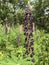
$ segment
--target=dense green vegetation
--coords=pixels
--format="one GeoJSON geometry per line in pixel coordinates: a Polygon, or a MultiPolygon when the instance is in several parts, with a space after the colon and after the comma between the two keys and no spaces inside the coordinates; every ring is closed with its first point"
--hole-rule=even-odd
{"type": "Polygon", "coordinates": [[[31,2],[32,7],[33,5],[32,9],[31,9],[34,20],[35,27],[34,34],[33,32],[34,36],[32,37],[34,40],[34,51],[35,55],[33,57],[35,60],[34,64],[31,60],[32,58],[26,55],[25,52],[26,50],[24,46],[25,42],[24,27],[24,19],[23,19],[25,15],[26,5],[29,0],[0,0],[0,65],[49,65],[49,0],[36,0],[33,2],[31,2]],[[20,31],[19,27],[22,23],[23,29],[22,33],[20,33],[20,31]],[[47,11],[47,15],[46,13],[47,11]]]}
{"type": "Polygon", "coordinates": [[[40,29],[44,29],[48,31],[49,31],[49,0],[35,0],[34,7],[34,12],[35,24],[38,25],[39,30],[40,29]]]}
{"type": "MultiPolygon", "coordinates": [[[[19,32],[19,28],[15,28],[11,29],[11,30],[7,36],[1,28],[0,29],[0,64],[3,65],[3,64],[6,65],[12,65],[10,64],[15,65],[17,64],[22,65],[26,65],[24,64],[29,65],[33,63],[30,61],[28,61],[32,58],[26,56],[25,54],[25,50],[26,50],[24,47],[24,41],[25,37],[23,33],[21,35],[19,32]],[[18,42],[18,37],[19,35],[20,41],[21,42],[18,42]],[[18,34],[18,33],[19,33],[20,34],[18,34]]],[[[48,65],[49,63],[49,34],[48,33],[44,33],[44,30],[43,33],[41,29],[40,32],[38,29],[35,33],[34,31],[34,50],[35,54],[34,57],[35,61],[34,65],[48,65]]]]}

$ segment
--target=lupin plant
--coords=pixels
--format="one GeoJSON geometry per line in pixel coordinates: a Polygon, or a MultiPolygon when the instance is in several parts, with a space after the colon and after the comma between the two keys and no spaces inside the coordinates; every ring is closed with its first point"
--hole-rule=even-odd
{"type": "Polygon", "coordinates": [[[32,13],[29,8],[29,6],[28,6],[26,11],[25,11],[24,24],[24,29],[25,41],[25,46],[26,50],[25,54],[33,59],[30,61],[34,62],[33,55],[34,57],[34,49],[33,44],[34,46],[33,34],[34,30],[33,29],[33,18],[32,13]]]}

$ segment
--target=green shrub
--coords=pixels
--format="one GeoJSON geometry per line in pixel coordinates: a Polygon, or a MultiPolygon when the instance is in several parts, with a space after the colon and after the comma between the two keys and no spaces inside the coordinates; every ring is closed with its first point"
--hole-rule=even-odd
{"type": "Polygon", "coordinates": [[[42,31],[37,30],[35,34],[35,35],[34,39],[35,37],[34,47],[35,51],[34,49],[35,53],[35,57],[34,55],[35,59],[35,65],[49,65],[49,34],[47,34],[42,31]]]}

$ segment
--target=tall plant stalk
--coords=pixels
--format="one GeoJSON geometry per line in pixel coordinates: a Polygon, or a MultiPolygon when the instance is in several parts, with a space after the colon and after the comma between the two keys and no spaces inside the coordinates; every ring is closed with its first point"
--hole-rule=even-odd
{"type": "MultiPolygon", "coordinates": [[[[34,23],[32,13],[27,6],[27,9],[25,13],[24,22],[24,29],[25,41],[25,46],[26,50],[25,54],[30,57],[33,58],[34,54],[34,44],[33,35],[34,30],[33,27],[34,29],[33,25],[34,25],[33,21],[34,23]]],[[[30,60],[33,62],[34,62],[34,59],[30,60]]]]}

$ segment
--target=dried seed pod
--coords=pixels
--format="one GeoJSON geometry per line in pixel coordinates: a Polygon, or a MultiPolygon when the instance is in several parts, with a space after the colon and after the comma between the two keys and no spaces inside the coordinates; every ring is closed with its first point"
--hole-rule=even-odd
{"type": "Polygon", "coordinates": [[[31,32],[29,35],[30,37],[34,35],[32,34],[31,32]]]}
{"type": "Polygon", "coordinates": [[[27,17],[25,15],[24,20],[27,20],[27,17]]]}
{"type": "Polygon", "coordinates": [[[32,46],[31,48],[32,52],[34,49],[32,46]]]}
{"type": "Polygon", "coordinates": [[[28,33],[25,32],[24,35],[27,36],[28,36],[28,33]]]}
{"type": "Polygon", "coordinates": [[[32,40],[30,43],[30,47],[35,44],[34,43],[32,40]]]}
{"type": "MultiPolygon", "coordinates": [[[[31,58],[34,56],[34,51],[33,53],[34,49],[33,47],[34,43],[34,40],[32,39],[33,35],[33,22],[32,11],[31,13],[28,9],[25,13],[24,22],[25,20],[24,25],[24,35],[26,36],[25,41],[26,44],[25,45],[26,50],[25,54],[28,55],[29,54],[31,58]],[[30,52],[31,52],[31,53],[30,54],[30,52]]],[[[34,62],[34,59],[33,59],[30,61],[34,62]]]]}
{"type": "Polygon", "coordinates": [[[30,57],[33,57],[33,54],[30,54],[30,57]]]}
{"type": "Polygon", "coordinates": [[[24,23],[24,25],[25,27],[28,23],[26,20],[24,23]]]}
{"type": "Polygon", "coordinates": [[[25,44],[24,46],[27,50],[28,48],[28,44],[25,44]]]}
{"type": "Polygon", "coordinates": [[[27,32],[28,31],[27,27],[24,27],[24,32],[27,32]]]}
{"type": "Polygon", "coordinates": [[[25,53],[27,56],[29,53],[27,49],[25,53]]]}
{"type": "Polygon", "coordinates": [[[35,62],[35,60],[33,59],[30,61],[35,62]]]}
{"type": "Polygon", "coordinates": [[[27,36],[25,39],[25,43],[27,40],[27,36]]]}

